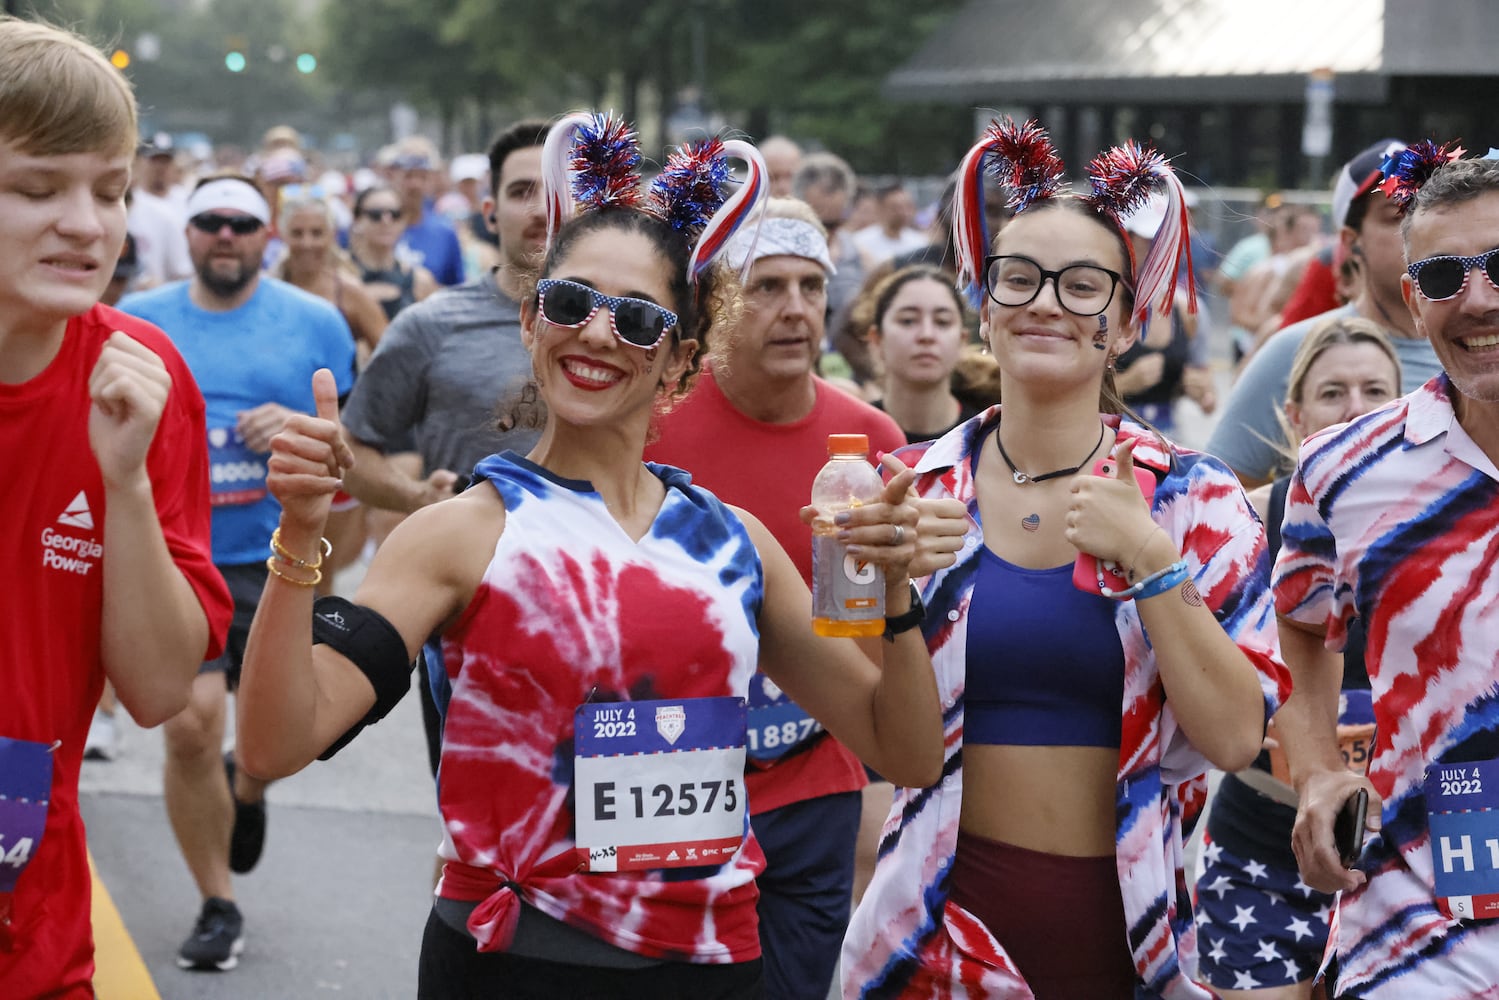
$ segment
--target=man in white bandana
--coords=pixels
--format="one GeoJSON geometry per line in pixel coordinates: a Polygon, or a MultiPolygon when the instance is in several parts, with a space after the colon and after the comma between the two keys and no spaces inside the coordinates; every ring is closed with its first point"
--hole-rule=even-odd
{"type": "Polygon", "coordinates": [[[264,784],[241,772],[230,785],[221,753],[228,691],[235,688],[250,622],[266,578],[266,563],[281,508],[265,489],[269,443],[291,412],[315,413],[310,377],[319,367],[332,369],[341,397],[353,381],[354,342],[342,315],[330,303],[260,273],[271,214],[266,200],[250,178],[230,174],[206,179],[188,196],[186,233],[194,277],[123,298],[118,309],[156,324],[170,336],[200,386],[205,402],[210,471],[212,556],[234,599],[234,614],[224,654],[201,665],[186,709],[165,724],[164,800],[174,833],[203,900],[194,928],[179,952],[178,965],[188,969],[225,971],[234,967],[243,945],[243,920],[233,897],[230,872],[247,873],[258,859],[265,835],[264,784]]]}
{"type": "MultiPolygon", "coordinates": [[[[734,267],[752,256],[743,317],[726,344],[708,344],[713,360],[688,395],[663,419],[658,442],[647,447],[646,458],[688,469],[696,482],[761,519],[811,582],[810,532],[798,516],[825,457],[828,434],[863,433],[869,438],[871,458],[906,444],[893,419],[816,377],[815,364],[823,348],[828,277],[834,272],[825,230],[808,204],[793,198],[772,198],[757,236],[751,225],[731,244],[727,258],[734,267]]],[[[827,995],[850,910],[856,837],[866,773],[853,754],[824,732],[759,673],[751,683],[749,727],[756,733],[746,776],[754,832],[768,863],[757,883],[766,997],[824,999],[827,995]]]]}

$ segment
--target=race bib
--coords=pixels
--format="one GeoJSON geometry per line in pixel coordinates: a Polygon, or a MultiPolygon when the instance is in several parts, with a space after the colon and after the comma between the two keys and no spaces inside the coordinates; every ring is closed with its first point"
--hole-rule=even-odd
{"type": "Polygon", "coordinates": [[[249,449],[235,428],[214,427],[208,430],[211,494],[210,501],[213,506],[242,505],[255,503],[267,496],[266,478],[267,474],[266,456],[249,449]]]}
{"type": "Polygon", "coordinates": [[[750,679],[749,716],[746,738],[747,754],[751,760],[763,763],[772,762],[810,743],[824,732],[823,727],[795,703],[772,681],[762,673],[757,673],[750,679]]]}
{"type": "MultiPolygon", "coordinates": [[[[1372,694],[1369,690],[1349,689],[1340,692],[1337,737],[1341,754],[1348,769],[1360,775],[1366,775],[1372,754],[1376,728],[1373,711],[1372,694]]],[[[1271,774],[1289,787],[1291,783],[1289,766],[1285,755],[1278,743],[1270,750],[1271,774]]],[[[1269,727],[1273,738],[1274,723],[1273,718],[1269,727]]]]}
{"type": "Polygon", "coordinates": [[[745,835],[746,798],[743,783],[747,710],[743,698],[720,697],[663,701],[642,701],[584,704],[575,711],[575,761],[574,784],[577,846],[588,853],[588,871],[597,872],[722,865],[737,852],[745,835]]]}
{"type": "Polygon", "coordinates": [[[21,874],[34,856],[45,829],[52,779],[52,753],[45,744],[0,737],[0,923],[9,919],[14,889],[21,874]]]}
{"type": "Polygon", "coordinates": [[[1444,915],[1454,919],[1485,919],[1499,917],[1499,761],[1432,764],[1425,770],[1424,795],[1427,810],[1437,906],[1444,915]]]}

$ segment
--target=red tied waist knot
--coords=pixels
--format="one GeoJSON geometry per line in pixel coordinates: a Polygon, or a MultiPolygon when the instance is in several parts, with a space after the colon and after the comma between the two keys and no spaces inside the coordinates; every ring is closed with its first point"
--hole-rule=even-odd
{"type": "Polygon", "coordinates": [[[495,872],[454,861],[445,861],[439,892],[444,898],[479,903],[470,914],[466,923],[467,931],[477,940],[479,952],[501,952],[509,950],[514,938],[520,915],[523,884],[529,877],[556,877],[585,870],[587,866],[587,851],[573,849],[562,853],[513,878],[504,878],[495,872]]]}

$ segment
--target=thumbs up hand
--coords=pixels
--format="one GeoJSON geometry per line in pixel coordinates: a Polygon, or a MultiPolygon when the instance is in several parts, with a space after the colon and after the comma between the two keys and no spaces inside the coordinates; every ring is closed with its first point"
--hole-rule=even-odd
{"type": "Polygon", "coordinates": [[[1133,460],[1134,441],[1118,444],[1104,469],[1095,469],[1098,474],[1075,476],[1071,489],[1071,499],[1066,517],[1066,538],[1079,551],[1127,569],[1139,548],[1140,541],[1155,530],[1149,507],[1137,481],[1133,460]]]}
{"type": "Polygon", "coordinates": [[[337,388],[331,370],[319,369],[311,378],[316,414],[289,413],[280,431],[271,438],[268,465],[267,487],[283,507],[283,519],[320,533],[326,519],[334,493],[342,486],[343,471],[353,465],[353,454],[343,437],[338,411],[337,388]]]}

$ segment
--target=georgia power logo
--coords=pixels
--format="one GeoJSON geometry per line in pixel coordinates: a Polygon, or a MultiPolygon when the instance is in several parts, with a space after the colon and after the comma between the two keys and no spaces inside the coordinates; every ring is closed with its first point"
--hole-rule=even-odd
{"type": "MultiPolygon", "coordinates": [[[[42,562],[45,568],[58,569],[86,576],[103,556],[102,544],[93,537],[80,537],[73,533],[65,534],[50,525],[42,531],[41,540],[44,548],[42,562]]],[[[67,505],[57,520],[57,525],[91,532],[95,531],[95,523],[84,491],[80,491],[67,505]]]]}

